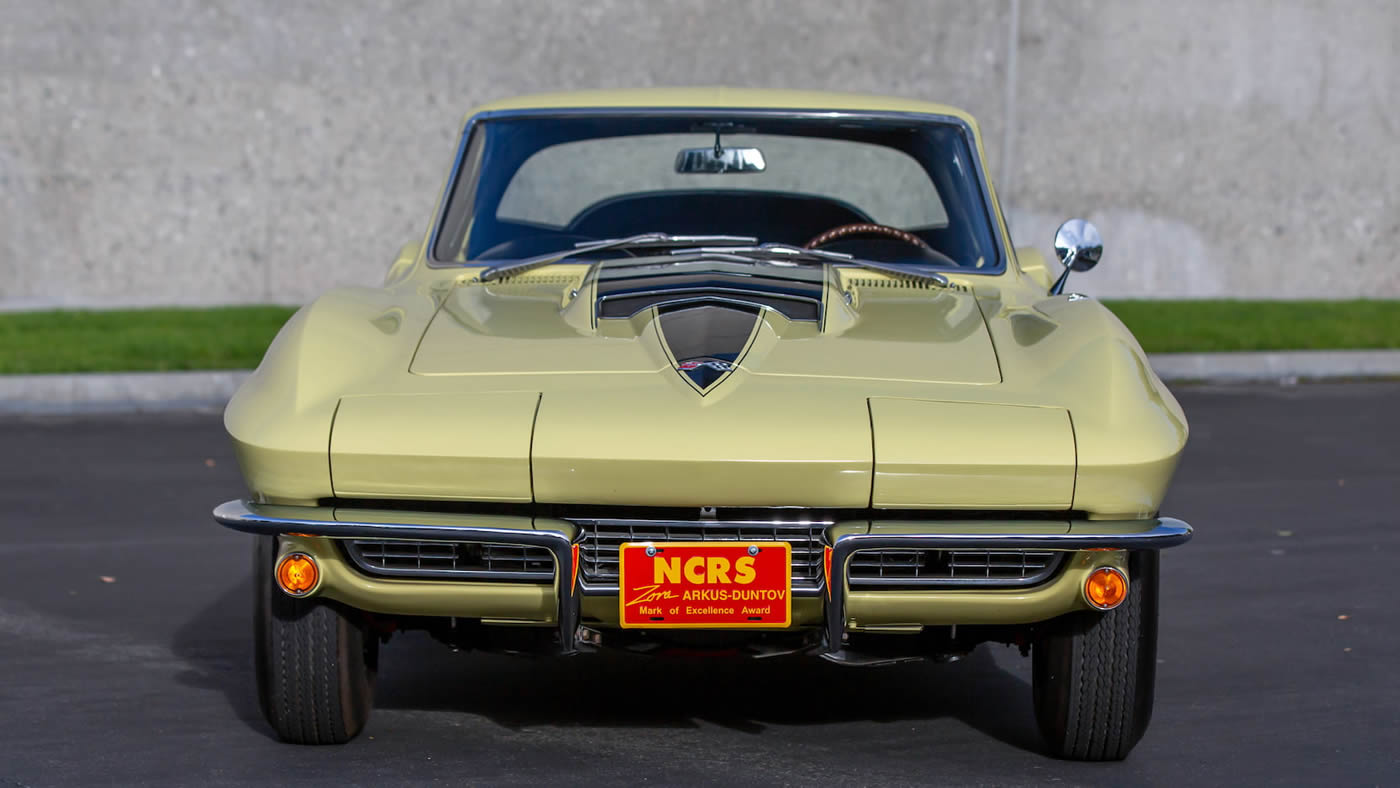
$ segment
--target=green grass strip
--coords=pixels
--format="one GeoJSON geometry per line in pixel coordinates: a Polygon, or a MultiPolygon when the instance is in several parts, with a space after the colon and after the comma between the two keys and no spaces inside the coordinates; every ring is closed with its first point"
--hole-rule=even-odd
{"type": "Polygon", "coordinates": [[[286,306],[253,306],[192,309],[151,309],[104,311],[55,311],[0,314],[0,374],[241,369],[254,368],[279,329],[295,310],[286,306]]]}
{"type": "MultiPolygon", "coordinates": [[[[289,307],[254,306],[186,309],[157,309],[0,313],[0,374],[235,369],[254,368],[279,328],[295,310],[289,307]]],[[[1400,301],[1370,300],[1334,301],[1114,301],[1105,302],[1134,333],[1147,352],[1200,352],[1400,348],[1400,301]]]]}
{"type": "Polygon", "coordinates": [[[1384,300],[1315,301],[1263,301],[1207,300],[1179,301],[1109,300],[1105,304],[1125,323],[1148,353],[1363,349],[1400,348],[1400,301],[1384,300]]]}

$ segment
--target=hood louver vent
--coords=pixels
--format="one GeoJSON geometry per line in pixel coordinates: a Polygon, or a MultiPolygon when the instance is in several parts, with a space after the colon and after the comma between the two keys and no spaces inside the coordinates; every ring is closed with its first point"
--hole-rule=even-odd
{"type": "Polygon", "coordinates": [[[475,285],[492,287],[511,286],[521,287],[526,286],[561,286],[573,284],[579,280],[577,276],[557,275],[542,276],[531,273],[524,273],[518,276],[509,276],[489,282],[483,282],[476,280],[465,283],[475,285]]]}
{"type": "Polygon", "coordinates": [[[731,271],[719,266],[706,265],[665,269],[664,273],[604,269],[597,286],[597,317],[601,319],[630,317],[648,308],[721,301],[742,307],[750,305],[758,309],[772,309],[795,321],[821,321],[823,283],[821,270],[815,267],[785,271],[782,275],[754,272],[751,267],[731,271]]]}
{"type": "Polygon", "coordinates": [[[946,287],[927,282],[911,279],[889,279],[853,278],[848,281],[848,286],[853,289],[862,288],[903,289],[929,290],[942,289],[950,289],[962,292],[968,292],[968,287],[955,283],[951,284],[946,287]]]}

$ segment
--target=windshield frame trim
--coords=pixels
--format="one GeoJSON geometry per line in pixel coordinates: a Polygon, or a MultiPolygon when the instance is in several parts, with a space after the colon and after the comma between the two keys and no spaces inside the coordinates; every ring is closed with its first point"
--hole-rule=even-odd
{"type": "Polygon", "coordinates": [[[425,257],[426,266],[431,269],[457,269],[487,264],[480,261],[442,261],[436,255],[437,243],[461,175],[469,140],[477,124],[498,118],[607,116],[612,117],[705,116],[827,120],[901,120],[943,123],[957,127],[973,159],[969,172],[982,199],[982,208],[992,239],[996,259],[990,267],[942,269],[960,276],[997,276],[1008,272],[1010,260],[1009,236],[993,198],[981,151],[970,123],[963,118],[953,115],[907,111],[731,108],[717,107],[577,107],[556,108],[533,108],[487,111],[474,114],[466,121],[451,174],[442,194],[439,208],[434,217],[425,257]]]}

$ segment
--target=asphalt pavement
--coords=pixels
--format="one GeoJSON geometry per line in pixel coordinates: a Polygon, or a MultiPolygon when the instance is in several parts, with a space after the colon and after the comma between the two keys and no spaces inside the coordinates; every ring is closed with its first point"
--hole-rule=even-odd
{"type": "Polygon", "coordinates": [[[416,632],[383,648],[376,711],[363,735],[343,747],[307,748],[277,743],[257,713],[251,665],[250,539],[214,525],[208,509],[243,492],[217,413],[105,416],[9,416],[0,421],[0,786],[99,784],[661,784],[1263,784],[1363,785],[1400,783],[1400,571],[1400,383],[1357,383],[1267,387],[1186,388],[1177,392],[1192,424],[1191,443],[1164,511],[1196,525],[1196,539],[1164,554],[1159,677],[1153,726],[1126,763],[1077,765],[1044,756],[1032,721],[1028,661],[1009,648],[985,646],[962,663],[851,670],[813,660],[769,662],[665,661],[615,655],[531,660],[452,652],[416,632]]]}

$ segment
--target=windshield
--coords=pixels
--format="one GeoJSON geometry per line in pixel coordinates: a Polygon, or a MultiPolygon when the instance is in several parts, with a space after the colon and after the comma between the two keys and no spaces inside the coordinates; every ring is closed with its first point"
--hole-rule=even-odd
{"type": "Polygon", "coordinates": [[[876,224],[911,233],[931,249],[888,235],[857,233],[822,244],[822,249],[895,264],[948,265],[990,273],[1000,270],[1000,258],[963,127],[933,120],[724,116],[706,114],[645,117],[630,115],[499,117],[476,122],[433,249],[438,262],[514,260],[570,249],[577,244],[646,233],[752,236],[766,243],[805,245],[824,232],[848,224],[876,224]]]}

